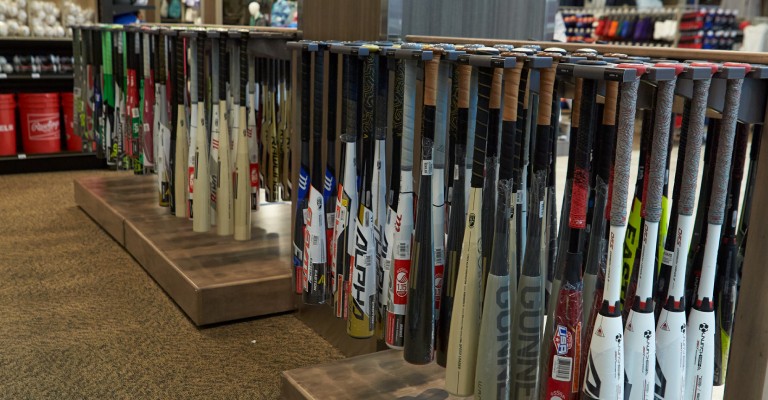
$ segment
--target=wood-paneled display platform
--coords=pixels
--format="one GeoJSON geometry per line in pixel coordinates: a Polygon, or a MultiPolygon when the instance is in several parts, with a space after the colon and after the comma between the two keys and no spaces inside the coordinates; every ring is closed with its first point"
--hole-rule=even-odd
{"type": "Polygon", "coordinates": [[[190,318],[198,326],[295,310],[294,296],[291,290],[291,241],[290,232],[291,206],[286,203],[262,204],[261,209],[253,214],[251,241],[238,242],[231,237],[218,236],[215,232],[195,233],[189,220],[169,215],[167,209],[158,206],[155,189],[156,177],[117,173],[112,177],[100,177],[77,179],[74,183],[75,201],[98,224],[131,254],[190,318]]]}
{"type": "Polygon", "coordinates": [[[330,305],[307,305],[302,303],[301,296],[297,296],[297,318],[338,349],[346,356],[351,357],[366,354],[389,348],[380,340],[378,340],[374,337],[366,339],[356,339],[347,335],[346,330],[347,321],[334,317],[332,309],[330,305]]]}
{"type": "Polygon", "coordinates": [[[367,400],[386,399],[460,399],[448,394],[444,389],[445,369],[434,363],[421,366],[414,365],[404,362],[401,351],[389,350],[341,360],[325,364],[281,372],[281,398],[293,400],[314,399],[363,399],[367,400]]]}

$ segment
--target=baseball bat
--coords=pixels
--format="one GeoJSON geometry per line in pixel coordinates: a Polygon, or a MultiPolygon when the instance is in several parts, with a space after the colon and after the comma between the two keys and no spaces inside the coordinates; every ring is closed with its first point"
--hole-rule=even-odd
{"type": "Polygon", "coordinates": [[[175,47],[176,51],[175,57],[176,69],[176,89],[175,94],[176,102],[176,128],[175,133],[176,139],[174,149],[174,187],[175,215],[180,218],[187,218],[187,204],[188,186],[189,182],[187,173],[188,161],[188,136],[186,118],[185,100],[186,94],[185,88],[186,84],[185,67],[186,63],[185,59],[186,55],[186,37],[181,35],[186,31],[181,31],[175,47]]]}
{"type": "Polygon", "coordinates": [[[668,288],[659,301],[663,303],[658,317],[656,329],[656,384],[654,390],[657,399],[683,399],[686,364],[686,348],[685,279],[688,256],[692,235],[693,219],[699,164],[711,75],[717,70],[717,65],[692,63],[690,67],[700,67],[711,68],[709,78],[693,80],[693,92],[691,100],[686,102],[684,109],[683,125],[678,152],[678,160],[683,160],[682,165],[679,161],[673,191],[678,191],[678,196],[673,195],[673,206],[672,217],[677,219],[671,222],[669,231],[674,233],[667,238],[667,246],[673,241],[670,253],[665,252],[663,264],[669,266],[668,288]]]}
{"type": "MultiPolygon", "coordinates": [[[[637,285],[633,299],[625,298],[625,307],[630,307],[624,331],[625,367],[625,397],[632,399],[646,399],[653,396],[655,377],[654,365],[656,354],[655,322],[653,300],[653,282],[656,269],[657,242],[661,217],[661,202],[669,137],[676,77],[669,81],[659,81],[657,85],[652,148],[644,200],[645,215],[642,236],[642,246],[637,285]]],[[[659,64],[654,67],[674,68],[676,76],[684,69],[682,64],[659,64]]]]}
{"type": "Polygon", "coordinates": [[[246,91],[247,95],[247,126],[248,148],[249,161],[250,203],[251,211],[258,211],[260,202],[260,183],[259,142],[259,136],[257,130],[257,121],[259,109],[256,88],[256,68],[254,58],[249,56],[247,63],[248,78],[246,91]]]}
{"type": "Polygon", "coordinates": [[[463,236],[465,231],[467,210],[465,198],[466,145],[469,126],[469,120],[471,65],[457,65],[455,77],[457,84],[457,126],[456,139],[451,141],[454,147],[454,167],[450,214],[448,224],[448,232],[446,244],[446,262],[444,270],[443,289],[441,295],[441,303],[436,332],[436,358],[438,365],[445,367],[447,363],[448,348],[452,317],[454,307],[456,287],[459,271],[460,259],[462,252],[463,236]]]}
{"type": "MultiPolygon", "coordinates": [[[[392,121],[392,127],[389,132],[391,136],[391,159],[387,160],[387,168],[389,172],[389,188],[386,195],[384,231],[382,235],[382,245],[380,249],[381,279],[381,288],[379,292],[379,310],[385,343],[388,332],[386,326],[388,319],[387,307],[390,301],[392,289],[392,282],[391,278],[393,265],[395,225],[400,191],[400,150],[402,145],[403,83],[403,62],[394,57],[395,53],[394,49],[387,49],[387,59],[382,61],[383,67],[379,74],[386,74],[386,96],[384,119],[392,121]]],[[[381,75],[379,89],[383,90],[381,80],[381,75]]],[[[385,172],[385,182],[387,173],[385,172]]]]}
{"type": "Polygon", "coordinates": [[[635,76],[621,82],[616,143],[616,151],[611,189],[610,209],[611,213],[608,241],[608,255],[604,291],[601,306],[590,335],[590,344],[588,352],[581,397],[588,399],[624,399],[624,364],[623,329],[620,305],[620,295],[622,280],[623,256],[623,242],[627,224],[627,201],[629,185],[630,163],[634,133],[634,126],[639,77],[645,73],[646,67],[640,64],[620,64],[616,67],[635,70],[635,76]]]}
{"type": "Polygon", "coordinates": [[[714,338],[715,316],[713,308],[713,295],[717,255],[725,209],[725,204],[729,179],[743,77],[750,69],[749,64],[724,63],[722,67],[744,73],[735,76],[731,75],[726,81],[726,91],[719,136],[711,194],[709,202],[707,234],[703,257],[701,276],[692,308],[689,315],[686,333],[687,361],[685,391],[685,398],[694,399],[711,399],[713,383],[715,350],[714,338]]]}
{"type": "MultiPolygon", "coordinates": [[[[446,233],[449,226],[454,189],[454,176],[456,164],[456,142],[458,138],[458,112],[459,108],[458,103],[459,90],[458,67],[449,64],[446,68],[450,79],[450,95],[448,115],[448,137],[446,140],[447,145],[446,154],[445,185],[446,207],[445,205],[446,233]]],[[[446,85],[448,84],[441,81],[441,84],[446,85]]],[[[441,291],[441,299],[442,297],[442,289],[441,291]]]]}
{"type": "Polygon", "coordinates": [[[433,53],[433,58],[424,62],[424,101],[422,113],[421,149],[421,176],[418,195],[413,243],[411,251],[411,269],[408,282],[408,300],[406,304],[406,313],[403,354],[406,361],[413,364],[426,364],[432,361],[434,353],[434,328],[435,314],[434,310],[435,284],[432,208],[432,184],[434,170],[433,151],[435,136],[435,118],[437,103],[438,72],[441,54],[437,47],[428,47],[433,53]]]}
{"type": "MultiPolygon", "coordinates": [[[[240,100],[234,103],[238,112],[237,117],[233,118],[232,130],[235,134],[235,140],[233,148],[235,149],[235,172],[233,206],[234,240],[250,240],[251,236],[250,175],[250,168],[247,129],[246,108],[247,82],[248,32],[238,32],[240,39],[236,47],[239,52],[239,80],[234,86],[234,94],[240,100]]],[[[308,258],[306,252],[307,245],[305,237],[305,263],[308,258]]]]}
{"type": "Polygon", "coordinates": [[[127,93],[127,63],[129,51],[126,41],[127,37],[126,32],[121,28],[116,28],[114,32],[115,36],[113,43],[117,57],[113,57],[113,61],[115,65],[115,119],[116,155],[118,162],[118,170],[129,170],[131,167],[130,157],[131,145],[131,136],[128,117],[129,111],[127,93]]]}
{"type": "MultiPolygon", "coordinates": [[[[516,258],[510,251],[513,242],[510,237],[512,205],[512,194],[515,132],[513,127],[516,121],[518,86],[523,63],[516,63],[514,67],[503,70],[504,86],[504,97],[499,174],[496,220],[494,222],[494,233],[495,241],[493,245],[489,275],[487,279],[480,331],[475,381],[475,397],[483,399],[507,399],[509,394],[507,383],[510,369],[509,345],[510,319],[512,303],[510,299],[515,298],[517,289],[516,258]]],[[[503,52],[500,56],[516,58],[519,53],[503,52]]]]}
{"type": "Polygon", "coordinates": [[[715,164],[719,141],[720,119],[709,119],[707,126],[707,133],[703,160],[704,162],[698,205],[695,216],[691,248],[688,255],[688,262],[689,266],[686,271],[686,312],[689,313],[697,292],[700,278],[702,273],[702,266],[708,226],[706,222],[710,206],[708,200],[711,196],[715,164]]]}
{"type": "MultiPolygon", "coordinates": [[[[356,141],[353,147],[347,146],[347,150],[354,152],[353,173],[350,177],[352,184],[344,187],[345,191],[349,190],[354,192],[354,204],[350,206],[349,225],[347,229],[349,246],[346,258],[347,262],[343,267],[341,275],[343,279],[342,286],[342,317],[348,321],[348,317],[351,282],[352,278],[351,274],[354,269],[355,256],[356,252],[357,218],[361,204],[359,196],[359,166],[360,160],[357,149],[362,143],[359,137],[361,131],[360,106],[360,62],[349,54],[354,55],[352,51],[345,57],[345,71],[349,71],[345,76],[348,81],[344,113],[347,123],[347,135],[356,141]]],[[[367,49],[363,48],[355,49],[359,55],[363,50],[367,56],[367,49]]]]}
{"type": "MultiPolygon", "coordinates": [[[[586,332],[591,332],[591,326],[598,311],[598,305],[602,297],[602,288],[598,289],[598,275],[604,266],[607,245],[606,240],[606,223],[611,216],[606,210],[608,194],[608,188],[613,159],[613,150],[616,133],[616,102],[618,98],[618,81],[606,81],[606,102],[603,109],[601,132],[595,143],[602,150],[593,152],[597,171],[594,180],[594,202],[589,244],[585,261],[583,281],[584,286],[583,323],[586,332]]],[[[582,354],[588,351],[589,343],[585,339],[582,354]]]]}
{"type": "Polygon", "coordinates": [[[129,25],[123,28],[123,33],[125,37],[124,45],[125,61],[124,65],[125,79],[124,87],[125,91],[125,139],[126,169],[133,169],[135,175],[142,172],[140,159],[139,136],[139,80],[141,75],[138,71],[137,54],[137,45],[139,41],[137,32],[139,28],[129,25]]]}
{"type": "MultiPolygon", "coordinates": [[[[494,231],[496,207],[496,195],[498,172],[498,154],[501,107],[502,83],[501,84],[503,70],[498,68],[491,68],[492,78],[488,115],[488,131],[485,162],[485,175],[483,187],[483,202],[481,210],[481,225],[483,230],[482,235],[483,240],[481,249],[483,270],[483,289],[485,286],[489,271],[492,248],[494,241],[494,231]]],[[[499,54],[499,50],[495,49],[495,55],[499,54]]]]}
{"type": "Polygon", "coordinates": [[[193,57],[196,57],[197,107],[197,120],[191,129],[196,129],[194,149],[194,164],[192,185],[195,189],[190,189],[193,194],[194,200],[191,204],[193,208],[193,232],[207,232],[211,226],[210,203],[211,192],[210,187],[209,164],[208,144],[206,122],[206,108],[205,97],[206,89],[205,58],[205,31],[200,31],[196,40],[193,40],[193,57]]]}
{"type": "Polygon", "coordinates": [[[214,118],[214,132],[218,137],[215,142],[214,152],[218,152],[217,160],[218,174],[216,196],[217,234],[222,235],[230,235],[234,234],[233,215],[233,165],[232,148],[229,124],[230,119],[227,104],[227,89],[229,85],[230,67],[229,56],[227,52],[228,35],[222,34],[218,43],[218,85],[213,87],[217,90],[214,97],[218,99],[218,107],[213,107],[219,111],[213,116],[218,118],[219,124],[218,129],[214,118]]]}
{"type": "Polygon", "coordinates": [[[336,158],[335,154],[336,138],[339,133],[337,129],[337,105],[338,55],[328,51],[328,76],[326,142],[326,166],[323,190],[323,198],[326,215],[326,234],[329,280],[330,289],[327,293],[332,305],[336,288],[336,271],[335,267],[336,247],[334,231],[335,227],[338,189],[339,184],[336,179],[336,158]]]}
{"type": "Polygon", "coordinates": [[[616,121],[619,82],[613,81],[606,81],[606,102],[603,108],[600,132],[596,145],[600,150],[593,150],[594,162],[596,166],[596,172],[593,176],[593,182],[594,202],[591,227],[586,255],[583,279],[583,306],[582,313],[583,317],[581,350],[578,371],[580,376],[576,378],[581,384],[584,375],[589,347],[591,343],[589,335],[593,328],[593,324],[598,313],[603,294],[607,253],[607,224],[610,220],[609,189],[615,155],[616,121]]]}
{"type": "MultiPolygon", "coordinates": [[[[486,143],[488,132],[490,95],[493,78],[493,71],[488,69],[478,69],[478,87],[477,110],[472,167],[472,174],[467,216],[454,298],[460,300],[453,303],[446,367],[446,391],[457,396],[468,396],[474,392],[474,384],[479,327],[482,316],[483,285],[482,276],[482,234],[481,209],[482,205],[486,143]]],[[[488,52],[497,53],[496,49],[489,48],[488,52]]],[[[484,50],[478,50],[479,55],[484,50]]]]}
{"type": "MultiPolygon", "coordinates": [[[[544,68],[547,80],[535,77],[540,73],[530,68],[527,82],[529,89],[526,95],[528,103],[528,114],[526,121],[537,122],[535,138],[537,142],[533,158],[530,190],[523,190],[521,218],[529,218],[524,229],[527,237],[523,246],[524,252],[518,284],[517,295],[512,316],[511,349],[510,393],[513,398],[532,398],[539,395],[540,374],[539,376],[542,336],[541,325],[543,321],[545,267],[542,258],[543,225],[546,195],[547,170],[550,164],[551,140],[550,126],[552,93],[554,82],[554,69],[557,63],[553,60],[551,65],[544,68]],[[531,85],[536,84],[535,79],[540,79],[539,85],[542,92],[542,112],[539,120],[539,110],[533,111],[539,104],[539,96],[531,94],[531,85]],[[526,203],[530,204],[532,212],[526,213],[526,203]]],[[[521,180],[524,186],[527,179],[525,164],[531,147],[524,139],[522,147],[523,153],[522,160],[523,168],[521,180]]],[[[537,58],[546,58],[551,60],[560,54],[544,53],[537,58]]],[[[523,91],[523,79],[519,90],[523,91]]]]}
{"type": "MultiPolygon", "coordinates": [[[[196,152],[199,120],[198,122],[198,113],[199,81],[201,74],[198,74],[197,43],[197,38],[200,33],[198,30],[189,30],[185,32],[188,43],[189,51],[189,67],[187,71],[190,80],[189,89],[189,120],[187,166],[187,172],[186,176],[188,181],[187,188],[187,215],[188,219],[194,220],[196,207],[194,205],[195,196],[194,192],[196,156],[196,152]]],[[[193,221],[193,230],[195,225],[193,221]]]]}
{"type": "Polygon", "coordinates": [[[156,59],[156,50],[154,46],[155,33],[151,32],[149,27],[142,28],[142,67],[143,79],[142,124],[140,127],[141,136],[140,145],[142,149],[141,155],[143,162],[144,173],[156,172],[154,133],[154,120],[157,116],[154,112],[155,81],[156,77],[153,68],[160,63],[156,59]]]}
{"type": "Polygon", "coordinates": [[[301,49],[299,57],[300,85],[300,106],[298,111],[300,115],[300,155],[300,166],[297,180],[298,184],[297,201],[294,220],[293,258],[295,290],[297,294],[303,293],[303,280],[305,211],[308,205],[307,195],[309,184],[309,156],[310,104],[311,51],[317,45],[307,42],[300,42],[297,47],[290,47],[301,49]]]}
{"type": "MultiPolygon", "coordinates": [[[[367,338],[373,336],[375,327],[376,293],[376,265],[373,259],[376,255],[376,246],[374,234],[374,219],[372,211],[373,151],[374,137],[376,63],[378,59],[372,55],[362,58],[362,87],[360,99],[361,143],[361,182],[358,194],[360,200],[355,229],[355,251],[354,258],[350,261],[349,298],[347,325],[347,334],[355,338],[367,338]]],[[[378,51],[378,47],[374,45],[363,45],[372,53],[378,51]]]]}
{"type": "Polygon", "coordinates": [[[317,51],[313,52],[314,58],[313,78],[311,86],[312,98],[312,155],[311,184],[309,192],[308,214],[306,224],[305,242],[309,240],[309,253],[305,253],[305,261],[303,300],[305,304],[321,304],[325,302],[326,293],[326,247],[325,212],[322,194],[322,187],[324,179],[322,168],[322,146],[324,59],[324,43],[319,43],[317,51]]]}
{"type": "Polygon", "coordinates": [[[93,69],[93,126],[96,143],[96,150],[98,159],[106,159],[107,155],[105,151],[106,142],[105,137],[103,110],[104,104],[104,92],[103,88],[104,72],[104,67],[102,43],[102,34],[100,30],[96,29],[92,29],[90,33],[91,37],[90,48],[93,53],[92,55],[94,64],[93,69]]]}
{"type": "MultiPolygon", "coordinates": [[[[378,58],[375,87],[374,143],[374,168],[372,184],[372,209],[374,221],[374,231],[376,247],[375,264],[376,268],[376,334],[378,338],[383,338],[386,313],[385,309],[386,303],[385,276],[387,275],[386,256],[388,249],[388,242],[386,237],[387,205],[387,156],[386,158],[388,89],[389,77],[388,60],[383,53],[386,47],[382,47],[381,51],[376,57],[378,58]]],[[[376,42],[384,46],[391,46],[390,42],[376,42]]]]}
{"type": "MultiPolygon", "coordinates": [[[[669,232],[677,232],[677,228],[679,212],[680,191],[682,183],[682,179],[687,143],[690,127],[691,100],[686,98],[684,100],[682,119],[678,149],[678,155],[676,163],[676,176],[675,174],[670,213],[670,219],[668,229],[669,232]]],[[[664,249],[660,258],[661,262],[655,284],[654,304],[656,309],[655,313],[657,320],[665,303],[666,298],[669,288],[672,270],[672,258],[674,254],[674,250],[676,239],[674,235],[665,237],[663,243],[664,249]]]]}
{"type": "Polygon", "coordinates": [[[105,134],[106,138],[105,145],[105,152],[107,156],[107,165],[118,170],[118,161],[117,150],[119,146],[117,142],[118,136],[118,119],[116,115],[118,103],[117,100],[117,62],[115,59],[117,56],[117,45],[115,36],[112,27],[104,31],[103,42],[104,63],[105,73],[104,79],[105,117],[105,134]]]}
{"type": "MultiPolygon", "coordinates": [[[[407,58],[398,62],[398,72],[396,76],[396,94],[400,90],[398,86],[402,85],[402,107],[397,102],[400,96],[395,96],[395,116],[402,108],[402,145],[400,153],[399,182],[399,194],[396,206],[396,215],[394,223],[392,264],[388,292],[387,317],[385,337],[386,344],[391,348],[403,348],[404,337],[406,308],[408,298],[408,285],[411,268],[411,251],[414,225],[413,160],[414,136],[415,123],[417,60],[407,58]],[[402,83],[398,81],[398,76],[402,76],[402,83]]],[[[423,59],[425,52],[416,53],[422,45],[406,43],[400,48],[413,51],[423,59]]]]}
{"type": "Polygon", "coordinates": [[[166,134],[168,138],[166,151],[167,161],[166,166],[168,185],[168,195],[169,211],[171,215],[176,215],[176,190],[175,173],[176,165],[175,160],[176,154],[175,154],[177,130],[178,110],[177,103],[178,83],[177,70],[177,54],[173,49],[180,46],[178,43],[177,32],[169,28],[165,28],[161,31],[167,42],[167,63],[168,71],[166,87],[168,97],[166,105],[168,118],[167,125],[168,132],[166,134]]]}
{"type": "MultiPolygon", "coordinates": [[[[513,206],[515,209],[512,213],[514,217],[512,222],[517,225],[511,231],[515,231],[515,253],[518,259],[517,262],[518,269],[516,273],[519,279],[527,237],[527,225],[528,221],[526,220],[528,199],[527,190],[528,185],[525,167],[524,155],[526,143],[526,132],[529,119],[527,114],[528,94],[527,96],[528,84],[528,76],[530,72],[530,68],[524,68],[520,78],[517,109],[518,121],[516,125],[516,129],[515,156],[513,166],[513,179],[515,203],[513,206]]],[[[516,48],[515,52],[522,52],[527,57],[534,56],[534,51],[527,48],[516,48]]]]}
{"type": "Polygon", "coordinates": [[[720,339],[715,341],[714,385],[719,386],[724,385],[726,379],[731,340],[739,291],[738,285],[739,275],[737,263],[738,249],[736,238],[739,202],[745,160],[748,135],[748,125],[741,123],[737,123],[732,166],[731,171],[725,219],[725,227],[718,255],[717,275],[715,290],[715,297],[717,301],[716,331],[720,339]]]}
{"type": "MultiPolygon", "coordinates": [[[[445,183],[446,173],[446,138],[449,128],[451,88],[450,75],[451,77],[452,64],[448,62],[440,62],[437,77],[435,135],[433,150],[434,171],[432,177],[432,208],[434,263],[434,274],[435,290],[434,303],[435,311],[434,315],[437,325],[439,318],[445,269],[446,221],[446,187],[445,183]]],[[[442,44],[436,47],[445,52],[456,50],[453,45],[442,44]]]]}
{"type": "MultiPolygon", "coordinates": [[[[623,269],[621,299],[624,306],[626,299],[631,298],[636,283],[637,271],[635,264],[639,263],[639,255],[642,248],[641,234],[642,228],[642,216],[644,209],[643,202],[647,178],[648,164],[650,160],[650,145],[652,133],[653,115],[653,110],[644,110],[642,119],[640,149],[638,161],[638,169],[631,209],[626,231],[626,236],[624,240],[624,264],[628,267],[623,269]]],[[[625,305],[622,309],[624,321],[629,311],[629,307],[625,305]]]]}
{"type": "Polygon", "coordinates": [[[737,241],[742,248],[744,239],[748,230],[752,206],[752,199],[754,191],[754,183],[756,180],[757,167],[759,158],[759,152],[761,141],[763,125],[761,124],[753,126],[752,140],[750,147],[750,156],[749,165],[747,173],[747,180],[743,203],[739,220],[739,227],[737,235],[737,241]]]}
{"type": "MultiPolygon", "coordinates": [[[[583,293],[585,284],[582,272],[584,242],[589,217],[588,206],[591,184],[589,176],[595,176],[595,182],[604,186],[596,188],[592,214],[602,216],[602,209],[605,205],[605,183],[608,179],[609,162],[605,161],[606,155],[601,153],[602,146],[611,147],[613,131],[605,126],[598,138],[593,138],[599,108],[596,103],[595,92],[598,81],[586,78],[582,83],[579,116],[579,129],[574,150],[573,175],[568,220],[568,249],[562,254],[563,260],[558,260],[564,267],[557,295],[553,298],[552,331],[546,330],[547,338],[545,344],[549,347],[543,377],[547,381],[544,393],[547,397],[568,399],[577,398],[580,386],[582,352],[584,351],[582,334],[584,322],[583,293]],[[591,175],[589,155],[595,142],[592,162],[598,171],[591,175]]],[[[617,87],[616,82],[606,81],[603,123],[608,126],[613,126],[616,105],[617,87]]],[[[587,60],[579,64],[602,66],[606,64],[599,60],[587,60]]],[[[599,247],[600,241],[596,240],[591,244],[599,247]]],[[[592,224],[591,229],[597,228],[592,224]]]]}
{"type": "MultiPolygon", "coordinates": [[[[344,55],[342,73],[342,105],[341,109],[342,125],[342,134],[340,138],[342,142],[340,170],[342,174],[338,184],[334,228],[331,259],[331,268],[335,274],[332,290],[334,295],[334,313],[337,318],[343,317],[346,313],[346,300],[348,273],[350,262],[350,258],[354,253],[355,216],[357,212],[356,159],[356,116],[356,97],[351,97],[353,82],[356,85],[356,76],[350,71],[352,64],[349,56],[344,55]]],[[[331,46],[334,55],[337,47],[331,46]]],[[[356,86],[353,90],[356,94],[356,86]]]]}

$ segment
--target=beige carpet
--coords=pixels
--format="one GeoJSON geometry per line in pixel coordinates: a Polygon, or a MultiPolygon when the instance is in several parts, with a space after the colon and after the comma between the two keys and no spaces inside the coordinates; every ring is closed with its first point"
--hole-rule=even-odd
{"type": "Polygon", "coordinates": [[[125,398],[200,399],[231,398],[279,398],[279,373],[284,370],[321,363],[342,357],[338,351],[290,314],[197,329],[144,271],[140,265],[73,203],[72,178],[109,173],[91,171],[0,176],[0,398],[91,398],[106,399],[125,398]]]}

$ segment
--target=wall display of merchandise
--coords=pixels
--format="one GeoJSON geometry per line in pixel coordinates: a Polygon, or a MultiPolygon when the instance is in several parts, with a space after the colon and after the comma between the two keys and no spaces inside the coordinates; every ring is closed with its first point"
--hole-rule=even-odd
{"type": "Polygon", "coordinates": [[[260,188],[264,188],[268,202],[290,199],[291,185],[289,155],[291,87],[289,61],[269,56],[262,48],[253,56],[248,49],[260,40],[284,38],[279,31],[232,30],[200,27],[136,25],[95,25],[75,28],[74,46],[75,62],[75,134],[96,147],[98,157],[105,159],[108,166],[118,170],[131,170],[138,174],[157,174],[158,205],[169,208],[171,214],[192,219],[195,232],[204,232],[214,228],[221,235],[233,235],[238,240],[250,239],[250,214],[259,208],[260,188]]]}
{"type": "Polygon", "coordinates": [[[328,317],[346,320],[346,333],[353,338],[379,337],[411,364],[437,363],[445,368],[445,390],[453,395],[507,398],[573,398],[581,393],[588,398],[711,398],[713,386],[725,384],[727,367],[762,126],[768,68],[751,64],[668,61],[581,49],[570,53],[560,48],[402,43],[341,43],[303,41],[289,43],[299,69],[296,140],[300,140],[299,187],[293,236],[295,290],[305,304],[328,306],[328,317]],[[563,204],[556,204],[555,144],[562,97],[574,100],[563,204]],[[672,122],[682,115],[676,173],[670,174],[672,122]],[[638,123],[640,156],[636,166],[630,161],[638,123]],[[638,181],[630,183],[630,171],[636,168],[638,181]],[[718,110],[720,119],[707,113],[708,107],[718,110]],[[748,186],[743,198],[740,188],[745,178],[748,186]]]}
{"type": "Polygon", "coordinates": [[[609,7],[605,8],[561,8],[561,14],[566,27],[565,34],[569,41],[593,42],[662,47],[675,47],[701,49],[716,49],[727,50],[736,49],[742,41],[742,33],[736,11],[713,8],[665,7],[666,8],[643,9],[632,7],[609,7]],[[595,21],[590,25],[589,20],[595,21]]]}
{"type": "Polygon", "coordinates": [[[70,1],[60,2],[16,0],[0,0],[0,37],[60,37],[71,36],[71,30],[67,28],[72,25],[93,21],[94,15],[94,10],[70,1]]]}
{"type": "Polygon", "coordinates": [[[283,27],[296,28],[298,25],[298,2],[291,0],[278,0],[273,3],[270,18],[270,26],[277,27],[283,27]]]}
{"type": "Polygon", "coordinates": [[[71,74],[73,70],[73,57],[61,56],[50,54],[48,55],[26,55],[0,56],[0,73],[11,74],[11,73],[28,74],[32,73],[55,74],[71,74]]]}
{"type": "Polygon", "coordinates": [[[567,38],[567,42],[582,42],[589,43],[595,41],[594,34],[594,14],[586,12],[580,13],[563,12],[562,15],[563,21],[566,29],[565,34],[567,38]]]}

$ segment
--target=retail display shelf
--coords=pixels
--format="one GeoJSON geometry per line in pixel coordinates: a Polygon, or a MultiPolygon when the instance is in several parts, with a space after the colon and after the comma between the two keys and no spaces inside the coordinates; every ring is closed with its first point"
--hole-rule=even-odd
{"type": "Polygon", "coordinates": [[[389,350],[335,361],[321,365],[302,368],[281,372],[281,398],[293,400],[336,399],[364,399],[368,400],[387,399],[461,399],[449,394],[443,389],[445,381],[445,369],[434,363],[427,365],[415,365],[405,362],[401,351],[389,350]]]}
{"type": "Polygon", "coordinates": [[[289,222],[291,209],[288,203],[266,203],[253,215],[252,241],[236,241],[230,236],[218,236],[215,231],[198,233],[192,231],[192,221],[170,215],[167,208],[157,206],[156,176],[137,176],[127,172],[110,177],[83,178],[74,181],[75,202],[98,224],[129,252],[178,305],[195,324],[199,326],[290,311],[294,309],[294,297],[291,293],[291,272],[290,268],[291,242],[289,222]]]}

